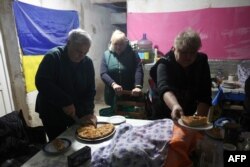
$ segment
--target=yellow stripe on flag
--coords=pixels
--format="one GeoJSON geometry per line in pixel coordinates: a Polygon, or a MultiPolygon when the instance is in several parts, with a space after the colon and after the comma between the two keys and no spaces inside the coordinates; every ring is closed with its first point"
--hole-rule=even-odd
{"type": "Polygon", "coordinates": [[[28,55],[24,55],[26,56],[22,56],[23,68],[25,81],[26,87],[26,92],[28,93],[33,91],[36,90],[35,81],[35,76],[39,65],[44,56],[43,55],[39,55],[33,56],[35,55],[30,56],[28,55]]]}

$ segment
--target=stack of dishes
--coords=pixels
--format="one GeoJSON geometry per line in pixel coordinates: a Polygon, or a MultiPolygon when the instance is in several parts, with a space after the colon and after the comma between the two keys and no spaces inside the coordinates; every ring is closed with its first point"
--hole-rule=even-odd
{"type": "Polygon", "coordinates": [[[222,87],[224,88],[233,89],[240,88],[240,84],[236,82],[224,81],[223,80],[222,87]]]}

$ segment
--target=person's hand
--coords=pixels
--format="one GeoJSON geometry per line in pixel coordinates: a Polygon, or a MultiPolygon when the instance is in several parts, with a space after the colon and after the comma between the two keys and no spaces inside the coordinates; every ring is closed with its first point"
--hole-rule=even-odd
{"type": "Polygon", "coordinates": [[[62,108],[65,113],[70,116],[73,117],[75,116],[76,110],[74,104],[72,104],[67,106],[66,106],[62,108]]]}
{"type": "Polygon", "coordinates": [[[123,90],[122,86],[115,83],[113,83],[112,86],[113,89],[117,95],[121,95],[123,90]]]}
{"type": "Polygon", "coordinates": [[[142,90],[139,88],[134,88],[132,91],[132,96],[138,96],[142,94],[142,90]]]}
{"type": "Polygon", "coordinates": [[[180,105],[174,105],[172,108],[171,116],[173,120],[177,120],[183,115],[184,115],[182,108],[180,105]]]}
{"type": "Polygon", "coordinates": [[[86,124],[91,124],[95,126],[96,128],[97,121],[97,117],[93,114],[90,114],[86,115],[82,117],[81,116],[81,121],[86,124]]]}

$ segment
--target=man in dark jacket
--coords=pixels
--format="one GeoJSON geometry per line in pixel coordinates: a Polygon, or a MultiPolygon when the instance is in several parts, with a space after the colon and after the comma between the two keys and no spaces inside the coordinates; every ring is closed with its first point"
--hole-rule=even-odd
{"type": "Polygon", "coordinates": [[[95,86],[95,74],[92,60],[86,55],[88,52],[91,45],[91,37],[87,32],[81,29],[76,29],[69,32],[68,41],[66,46],[58,47],[52,49],[46,53],[38,69],[35,80],[36,86],[39,92],[37,97],[36,106],[36,110],[39,114],[48,136],[49,140],[53,140],[69,126],[75,122],[73,118],[78,117],[84,122],[96,123],[96,117],[94,114],[94,97],[96,93],[95,86]]]}

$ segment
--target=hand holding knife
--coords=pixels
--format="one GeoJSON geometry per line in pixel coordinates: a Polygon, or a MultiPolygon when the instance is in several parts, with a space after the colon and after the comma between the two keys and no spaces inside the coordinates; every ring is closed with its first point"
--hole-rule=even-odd
{"type": "Polygon", "coordinates": [[[96,128],[97,124],[96,126],[97,122],[97,119],[95,115],[93,114],[89,114],[85,116],[84,116],[81,118],[80,118],[76,115],[72,116],[72,117],[77,124],[82,125],[91,124],[95,126],[96,128]]]}
{"type": "Polygon", "coordinates": [[[73,104],[63,107],[63,111],[73,119],[77,124],[82,125],[91,124],[95,126],[96,128],[97,120],[97,119],[95,115],[94,114],[90,114],[86,115],[81,118],[79,118],[76,114],[76,110],[74,104],[73,104]]]}

